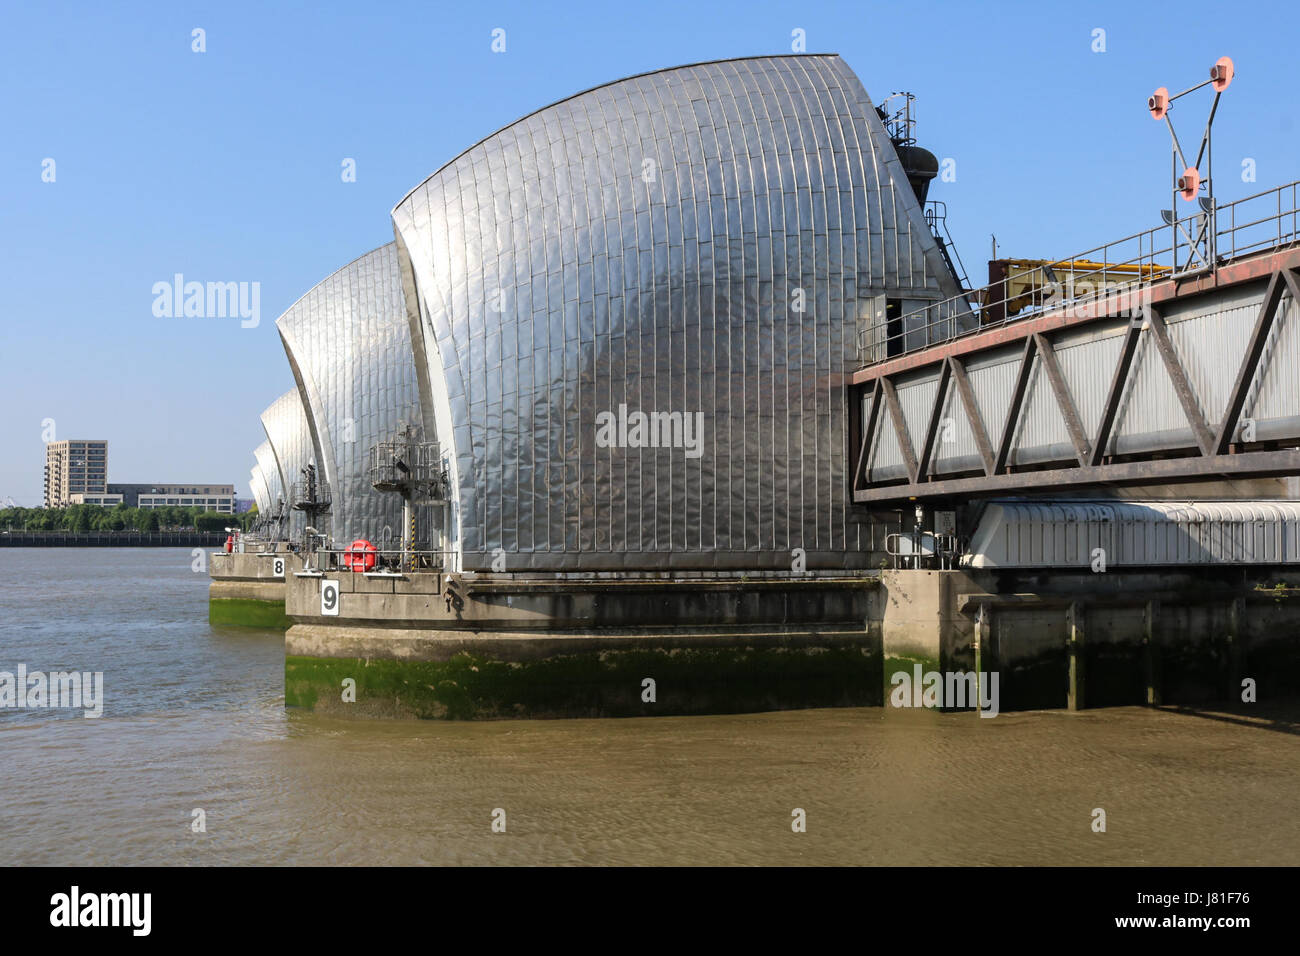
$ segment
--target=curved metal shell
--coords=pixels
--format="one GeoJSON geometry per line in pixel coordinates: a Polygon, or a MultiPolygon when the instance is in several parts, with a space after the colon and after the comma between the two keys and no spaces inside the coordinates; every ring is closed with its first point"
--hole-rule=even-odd
{"type": "Polygon", "coordinates": [[[270,508],[269,497],[265,479],[259,466],[255,465],[250,471],[250,487],[259,516],[263,517],[268,514],[270,508]]]}
{"type": "Polygon", "coordinates": [[[258,464],[258,469],[264,481],[267,498],[267,507],[264,515],[286,509],[288,504],[284,490],[277,460],[270,442],[266,441],[259,445],[254,454],[258,464]]]}
{"type": "Polygon", "coordinates": [[[426,427],[435,425],[454,485],[453,539],[464,568],[790,568],[802,548],[809,566],[860,566],[868,557],[847,497],[844,378],[857,364],[856,337],[885,295],[905,302],[958,293],[887,135],[860,81],[836,55],[744,58],[666,70],[605,85],[538,111],[476,144],[411,192],[393,211],[426,427]]]}
{"type": "Polygon", "coordinates": [[[376,442],[394,437],[403,424],[420,425],[419,395],[395,245],[391,242],[355,260],[315,286],[277,320],[277,326],[303,400],[317,460],[332,491],[329,531],[338,542],[364,538],[377,542],[389,535],[401,537],[402,501],[398,495],[375,492],[367,474],[369,449],[376,442]]]}
{"type": "Polygon", "coordinates": [[[291,509],[291,491],[306,465],[314,462],[311,434],[299,392],[296,388],[281,396],[263,412],[261,419],[274,456],[281,486],[281,494],[285,502],[286,526],[289,541],[301,542],[306,520],[303,512],[291,509]]]}

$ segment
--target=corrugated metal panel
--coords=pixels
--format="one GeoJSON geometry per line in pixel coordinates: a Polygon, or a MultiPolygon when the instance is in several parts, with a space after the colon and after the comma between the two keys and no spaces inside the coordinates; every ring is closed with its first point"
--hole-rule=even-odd
{"type": "Polygon", "coordinates": [[[1195,565],[1300,564],[1300,502],[1275,500],[1206,502],[1043,500],[1039,501],[996,501],[989,504],[972,539],[966,563],[975,568],[1091,568],[1098,548],[1103,549],[1106,569],[1195,565]]]}
{"type": "Polygon", "coordinates": [[[1123,396],[1107,454],[1120,455],[1169,448],[1195,447],[1195,439],[1163,361],[1149,331],[1144,331],[1139,339],[1125,392],[1123,396]]]}
{"type": "Polygon", "coordinates": [[[315,286],[276,321],[307,412],[316,458],[320,462],[333,497],[328,528],[337,543],[363,538],[379,543],[387,527],[390,536],[401,536],[402,502],[398,495],[374,492],[367,471],[369,449],[374,443],[394,437],[403,424],[421,425],[420,402],[395,243],[389,243],[355,260],[315,286]]]}
{"type": "Polygon", "coordinates": [[[1255,440],[1264,441],[1293,436],[1300,432],[1300,312],[1288,293],[1282,300],[1284,311],[1279,315],[1261,360],[1262,373],[1257,378],[1243,410],[1243,417],[1255,421],[1255,440]]]}
{"type": "Polygon", "coordinates": [[[983,463],[968,414],[955,386],[950,383],[946,394],[930,467],[930,474],[950,474],[983,469],[983,463]]]}
{"type": "Polygon", "coordinates": [[[1007,410],[1010,405],[1021,363],[1021,349],[1015,348],[1002,350],[978,361],[971,362],[966,368],[981,416],[992,444],[996,449],[1001,441],[1007,410]]]}
{"type": "Polygon", "coordinates": [[[1221,421],[1235,373],[1241,362],[1264,295],[1263,282],[1195,298],[1174,304],[1165,316],[1172,345],[1184,369],[1202,412],[1212,424],[1221,421]]]}
{"type": "Polygon", "coordinates": [[[898,384],[897,389],[899,403],[913,451],[919,456],[925,437],[933,407],[938,392],[939,376],[937,371],[921,378],[898,384]]]}
{"type": "Polygon", "coordinates": [[[886,408],[882,407],[881,416],[875,431],[875,438],[869,463],[868,479],[873,482],[888,481],[910,477],[905,463],[892,419],[886,408]]]}
{"type": "Polygon", "coordinates": [[[1102,412],[1111,383],[1111,375],[1105,371],[1115,369],[1123,346],[1125,326],[1119,325],[1111,328],[1106,334],[1071,343],[1064,339],[1054,342],[1054,349],[1065,380],[1085,431],[1090,439],[1097,434],[1102,412]]]}
{"type": "Polygon", "coordinates": [[[427,356],[422,400],[450,460],[463,567],[486,568],[500,548],[510,569],[733,567],[760,561],[788,564],[790,548],[804,548],[811,561],[861,567],[870,545],[851,516],[845,447],[844,377],[858,364],[856,335],[863,302],[879,295],[919,300],[958,293],[873,106],[854,73],[836,56],[754,57],[696,65],[631,78],[583,93],[526,117],[472,147],[414,190],[393,211],[417,353],[427,356]],[[702,415],[703,441],[697,458],[678,447],[608,447],[600,427],[621,412],[702,415]]]}
{"type": "Polygon", "coordinates": [[[1073,448],[1057,400],[1044,371],[1040,357],[1035,355],[1024,401],[1017,425],[1016,436],[1009,459],[1012,464],[1025,465],[1043,462],[1075,459],[1073,448]]]}

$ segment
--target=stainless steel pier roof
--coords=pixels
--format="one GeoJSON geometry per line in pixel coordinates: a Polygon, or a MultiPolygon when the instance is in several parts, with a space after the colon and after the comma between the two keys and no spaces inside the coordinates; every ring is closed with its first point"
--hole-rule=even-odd
{"type": "Polygon", "coordinates": [[[440,169],[395,206],[393,219],[426,421],[447,455],[454,499],[452,541],[465,569],[610,569],[789,567],[801,548],[810,567],[859,566],[868,551],[848,502],[844,381],[857,362],[856,339],[889,295],[907,307],[958,292],[890,141],[863,86],[839,56],[807,55],[725,60],[643,74],[590,90],[531,114],[486,138],[440,169]]]}
{"type": "Polygon", "coordinates": [[[287,526],[290,541],[301,541],[302,532],[307,523],[301,511],[289,511],[294,483],[301,482],[301,470],[314,460],[310,429],[299,393],[296,388],[284,394],[263,412],[261,419],[274,456],[289,520],[287,526]]]}
{"type": "Polygon", "coordinates": [[[254,452],[257,463],[257,469],[265,483],[265,489],[267,497],[267,513],[273,512],[278,508],[287,506],[287,495],[285,494],[276,456],[269,441],[264,441],[254,452]]]}
{"type": "Polygon", "coordinates": [[[398,495],[375,492],[367,472],[369,447],[394,436],[403,424],[421,425],[419,394],[395,244],[390,242],[343,267],[310,290],[276,321],[300,393],[309,425],[315,457],[332,492],[329,530],[341,545],[360,537],[379,543],[386,527],[390,535],[401,536],[402,501],[398,495]]]}

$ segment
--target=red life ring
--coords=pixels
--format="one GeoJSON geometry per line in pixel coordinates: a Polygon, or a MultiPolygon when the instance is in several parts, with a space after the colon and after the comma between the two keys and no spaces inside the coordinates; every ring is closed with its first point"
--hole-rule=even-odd
{"type": "Polygon", "coordinates": [[[366,539],[356,539],[343,553],[343,564],[352,572],[363,572],[371,570],[376,565],[376,547],[366,539]]]}

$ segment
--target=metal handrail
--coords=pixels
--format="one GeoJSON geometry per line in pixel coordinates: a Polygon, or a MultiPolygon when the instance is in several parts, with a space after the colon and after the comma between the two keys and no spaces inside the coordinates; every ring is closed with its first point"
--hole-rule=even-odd
{"type": "MultiPolygon", "coordinates": [[[[387,567],[399,570],[406,568],[410,570],[438,570],[446,567],[446,556],[453,554],[451,550],[440,550],[389,548],[381,549],[377,548],[373,551],[353,552],[363,554],[374,554],[376,558],[375,569],[387,567]]],[[[351,571],[343,562],[342,557],[349,549],[345,547],[320,548],[314,552],[315,568],[323,571],[328,570],[351,571]]]]}
{"type": "Polygon", "coordinates": [[[995,327],[1063,308],[1074,307],[1148,287],[1158,282],[1214,270],[1219,264],[1265,248],[1278,248],[1300,240],[1300,181],[1295,181],[1118,239],[1069,257],[1045,263],[1047,268],[1068,271],[1068,283],[1045,283],[1053,292],[1035,297],[1010,315],[1007,308],[1022,296],[1010,294],[1008,280],[1004,279],[866,327],[858,332],[858,351],[863,364],[870,365],[995,327]],[[1266,215],[1244,207],[1267,198],[1272,209],[1266,215]],[[1080,261],[1100,264],[1098,268],[1076,273],[1072,266],[1080,261]],[[1167,245],[1155,248],[1161,231],[1172,236],[1167,245]],[[899,330],[891,335],[888,327],[895,322],[899,330]],[[1135,243],[1137,252],[1120,258],[1123,252],[1131,252],[1135,243]],[[1238,223],[1240,210],[1245,219],[1238,223]]]}

